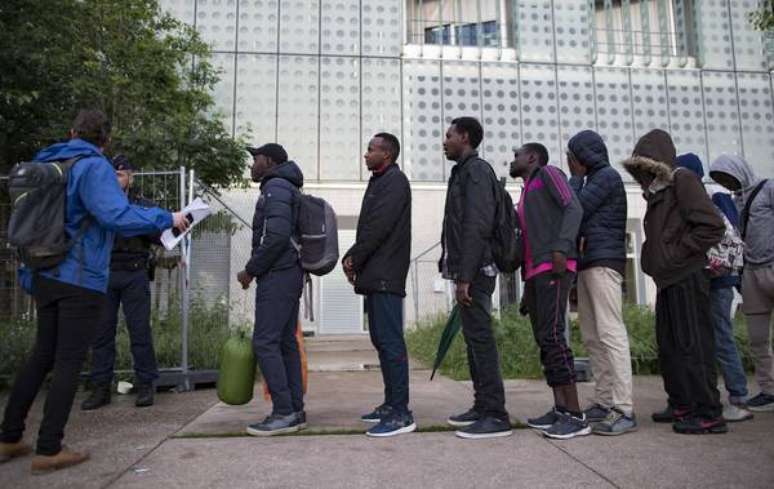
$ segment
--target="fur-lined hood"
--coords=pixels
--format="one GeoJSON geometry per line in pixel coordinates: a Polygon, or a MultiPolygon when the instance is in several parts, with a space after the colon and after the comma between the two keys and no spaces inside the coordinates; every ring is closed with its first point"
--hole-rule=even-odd
{"type": "Polygon", "coordinates": [[[639,139],[635,147],[632,156],[621,163],[638,183],[652,179],[654,186],[662,188],[671,185],[676,161],[676,150],[671,137],[668,133],[662,130],[657,129],[651,131],[639,139]]]}

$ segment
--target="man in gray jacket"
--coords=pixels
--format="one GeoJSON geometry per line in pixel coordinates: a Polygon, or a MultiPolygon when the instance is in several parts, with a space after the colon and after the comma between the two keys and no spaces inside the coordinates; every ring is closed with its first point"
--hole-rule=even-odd
{"type": "Polygon", "coordinates": [[[764,180],[758,179],[746,161],[740,157],[733,155],[721,155],[710,165],[710,175],[712,179],[734,193],[735,201],[740,214],[740,229],[745,245],[744,259],[745,263],[742,278],[743,311],[746,318],[751,349],[754,359],[756,379],[760,388],[760,393],[748,401],[748,408],[752,411],[774,411],[774,361],[771,344],[771,321],[774,310],[774,241],[770,238],[774,227],[774,180],[764,180]]]}

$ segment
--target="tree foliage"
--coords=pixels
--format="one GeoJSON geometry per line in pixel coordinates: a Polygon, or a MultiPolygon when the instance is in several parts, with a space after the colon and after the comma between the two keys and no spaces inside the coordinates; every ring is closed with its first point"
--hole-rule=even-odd
{"type": "Polygon", "coordinates": [[[761,7],[750,15],[751,20],[756,29],[763,31],[774,31],[774,1],[768,0],[761,5],[761,7]]]}
{"type": "Polygon", "coordinates": [[[0,3],[0,93],[0,173],[6,173],[14,162],[31,158],[37,150],[64,138],[78,109],[86,107],[105,109],[113,123],[113,142],[107,153],[124,153],[142,169],[169,169],[185,165],[195,169],[199,177],[208,184],[220,186],[232,185],[241,181],[246,157],[242,139],[233,139],[215,110],[211,91],[220,73],[209,63],[210,49],[192,28],[161,12],[157,0],[5,0],[0,3]]]}

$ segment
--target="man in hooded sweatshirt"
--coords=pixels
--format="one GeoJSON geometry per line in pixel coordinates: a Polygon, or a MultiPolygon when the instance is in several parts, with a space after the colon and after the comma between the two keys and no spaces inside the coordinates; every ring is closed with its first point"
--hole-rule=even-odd
{"type": "MultiPolygon", "coordinates": [[[[734,295],[734,288],[740,284],[739,271],[732,266],[728,267],[710,262],[710,307],[715,336],[716,356],[722,372],[725,386],[729,396],[729,405],[722,410],[725,421],[734,422],[750,420],[753,416],[746,408],[746,401],[748,396],[747,379],[735,341],[731,311],[734,295]]],[[[723,212],[726,237],[739,243],[739,238],[736,230],[738,226],[738,215],[729,194],[716,191],[711,198],[719,213],[723,212]]],[[[678,156],[677,165],[692,171],[701,179],[704,175],[703,165],[698,156],[692,153],[688,153],[678,156]]],[[[665,412],[659,413],[653,418],[657,422],[671,422],[669,408],[665,412]]],[[[729,250],[729,255],[734,253],[736,250],[729,250]]],[[[740,246],[737,254],[742,255],[740,246]]]]}
{"type": "Polygon", "coordinates": [[[627,204],[625,188],[620,173],[610,165],[606,146],[600,135],[590,130],[584,130],[569,140],[567,156],[572,176],[569,182],[583,207],[583,217],[579,233],[580,252],[577,281],[578,299],[578,313],[584,344],[589,354],[595,381],[593,403],[585,412],[588,421],[594,423],[592,432],[603,435],[619,435],[638,429],[633,409],[633,393],[631,357],[627,332],[623,319],[623,294],[622,287],[626,263],[626,234],[627,204]]]}
{"type": "Polygon", "coordinates": [[[78,158],[68,174],[65,207],[65,231],[72,244],[65,259],[54,268],[34,271],[24,266],[19,272],[22,286],[35,297],[37,316],[37,332],[34,349],[17,375],[6,406],[0,436],[0,461],[28,454],[32,449],[22,441],[27,414],[48,373],[52,374],[38,436],[36,454],[31,463],[32,473],[46,472],[76,465],[89,459],[89,453],[74,451],[64,447],[62,441],[78,384],[79,375],[89,347],[100,325],[107,302],[110,257],[115,235],[133,236],[162,231],[173,226],[184,231],[189,225],[182,213],[172,213],[156,207],[150,208],[131,204],[119,186],[113,167],[103,154],[103,150],[110,142],[111,124],[106,114],[98,110],[81,110],[73,123],[68,142],[55,144],[38,153],[33,160],[42,163],[60,162],[78,158]]]}
{"type": "Polygon", "coordinates": [[[643,224],[646,238],[641,251],[642,270],[654,279],[657,287],[656,310],[656,336],[664,387],[673,408],[673,431],[680,433],[726,433],[727,427],[721,415],[715,360],[714,335],[709,309],[709,276],[707,272],[707,251],[721,240],[725,227],[698,177],[690,171],[675,171],[676,151],[670,135],[662,130],[655,129],[639,139],[631,157],[623,162],[624,167],[642,187],[647,206],[643,224]]]}
{"type": "Polygon", "coordinates": [[[754,361],[756,380],[760,388],[760,393],[747,401],[747,405],[750,410],[759,412],[774,411],[774,359],[772,355],[771,322],[774,309],[774,241],[771,236],[774,229],[774,179],[762,180],[757,178],[747,162],[739,156],[721,155],[710,166],[710,178],[734,193],[736,205],[740,213],[740,229],[745,245],[742,281],[743,311],[745,313],[751,349],[754,361]]]}
{"type": "Polygon", "coordinates": [[[299,303],[303,285],[303,275],[298,252],[291,241],[296,225],[295,207],[299,197],[299,190],[303,185],[303,175],[297,164],[289,160],[282,145],[270,143],[257,148],[249,147],[248,151],[253,155],[254,162],[251,171],[252,180],[260,183],[261,196],[258,200],[253,220],[252,255],[244,269],[236,277],[244,289],[248,288],[252,280],[256,279],[255,325],[253,335],[253,346],[261,372],[267,384],[273,403],[272,413],[261,422],[249,425],[246,433],[255,436],[266,436],[298,431],[306,426],[303,398],[301,361],[299,347],[296,337],[299,303]]]}

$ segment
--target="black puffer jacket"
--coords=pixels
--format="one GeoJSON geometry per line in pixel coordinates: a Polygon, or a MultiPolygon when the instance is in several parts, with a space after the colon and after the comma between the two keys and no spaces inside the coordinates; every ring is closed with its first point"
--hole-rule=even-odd
{"type": "Polygon", "coordinates": [[[245,268],[250,275],[259,279],[272,270],[286,269],[299,264],[299,256],[290,239],[295,227],[294,204],[303,185],[303,175],[296,163],[289,161],[275,166],[263,179],[260,186],[261,194],[257,202],[253,222],[252,255],[245,268]]]}
{"type": "Polygon", "coordinates": [[[397,165],[392,164],[382,173],[371,177],[364,195],[357,228],[356,242],[345,255],[344,259],[351,257],[356,275],[355,290],[358,294],[385,292],[405,297],[405,284],[410,262],[411,236],[411,192],[408,180],[397,165]]]}
{"type": "Polygon", "coordinates": [[[625,240],[626,236],[627,200],[624,186],[620,173],[610,165],[607,149],[601,137],[593,131],[587,130],[579,133],[569,140],[568,146],[570,150],[587,170],[586,177],[572,176],[570,183],[582,205],[584,213],[579,235],[579,243],[582,247],[579,268],[583,269],[603,265],[623,272],[626,258],[625,240]]]}
{"type": "MultiPolygon", "coordinates": [[[[111,254],[111,258],[110,267],[111,271],[128,271],[145,270],[149,268],[150,250],[151,245],[155,244],[160,245],[160,231],[149,235],[126,237],[116,234],[111,254]]],[[[153,208],[158,207],[155,203],[150,200],[130,192],[128,196],[129,203],[147,208],[153,208]]]]}
{"type": "Polygon", "coordinates": [[[490,165],[474,152],[453,167],[448,183],[442,234],[442,255],[439,265],[440,272],[448,279],[470,283],[482,267],[493,263],[491,247],[491,241],[494,228],[497,200],[496,177],[490,165]]]}

